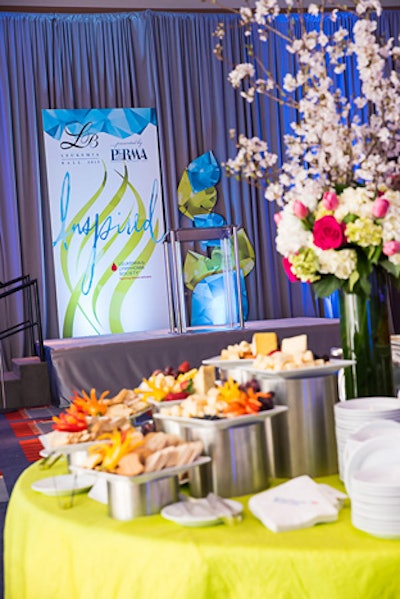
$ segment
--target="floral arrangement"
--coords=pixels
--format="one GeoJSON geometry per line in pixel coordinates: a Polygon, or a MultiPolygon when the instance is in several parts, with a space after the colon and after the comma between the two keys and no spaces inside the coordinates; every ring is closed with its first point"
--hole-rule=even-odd
{"type": "MultiPolygon", "coordinates": [[[[283,259],[283,265],[290,280],[312,283],[317,296],[325,297],[338,289],[368,297],[370,290],[369,276],[378,267],[398,281],[400,276],[400,78],[398,69],[400,57],[399,40],[389,39],[384,45],[377,40],[377,19],[381,14],[380,0],[354,0],[353,5],[356,18],[352,32],[340,26],[329,36],[323,31],[326,19],[337,20],[338,10],[324,11],[325,5],[309,4],[307,12],[319,17],[317,30],[312,30],[304,23],[304,15],[296,4],[304,26],[299,28],[289,27],[287,37],[275,25],[275,19],[282,10],[277,0],[258,0],[253,10],[247,5],[240,9],[240,23],[248,40],[249,62],[236,65],[228,76],[232,84],[250,104],[260,94],[296,109],[297,120],[291,124],[292,133],[285,135],[286,158],[279,169],[277,155],[269,151],[268,144],[258,137],[248,138],[240,134],[237,143],[237,155],[225,164],[229,175],[242,176],[253,182],[266,182],[265,196],[267,200],[275,202],[279,209],[274,216],[277,229],[276,246],[283,259]],[[286,38],[286,50],[296,59],[296,73],[286,73],[281,83],[275,80],[256,53],[251,40],[255,34],[264,42],[272,33],[286,38]],[[334,83],[350,65],[357,69],[360,82],[359,97],[346,96],[334,83]]],[[[221,23],[215,33],[218,39],[214,54],[223,59],[224,28],[221,23]]],[[[287,13],[293,10],[294,0],[285,0],[287,13]]]]}

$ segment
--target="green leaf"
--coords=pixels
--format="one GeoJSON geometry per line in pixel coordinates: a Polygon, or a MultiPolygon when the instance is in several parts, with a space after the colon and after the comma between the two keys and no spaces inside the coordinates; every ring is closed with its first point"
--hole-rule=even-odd
{"type": "Polygon", "coordinates": [[[321,298],[330,296],[334,292],[338,289],[342,287],[342,282],[338,278],[333,275],[326,275],[319,280],[313,283],[313,288],[317,297],[321,298]]]}
{"type": "Polygon", "coordinates": [[[380,263],[383,268],[396,280],[394,281],[396,285],[400,285],[400,265],[396,265],[389,261],[389,260],[385,260],[380,263]]]}
{"type": "Polygon", "coordinates": [[[381,255],[382,249],[382,244],[378,245],[380,246],[370,246],[367,253],[369,261],[373,264],[377,264],[381,255]]]}
{"type": "Polygon", "coordinates": [[[371,292],[371,286],[369,276],[360,276],[359,286],[362,292],[363,293],[367,296],[369,296],[371,292]]]}
{"type": "Polygon", "coordinates": [[[348,186],[345,184],[335,184],[335,191],[337,195],[340,195],[348,186]]]}
{"type": "Polygon", "coordinates": [[[356,221],[359,217],[354,214],[350,213],[343,218],[343,222],[346,224],[351,223],[356,221]]]}
{"type": "Polygon", "coordinates": [[[349,279],[349,291],[352,292],[354,291],[354,288],[358,281],[360,277],[358,271],[353,271],[350,276],[349,279]]]}
{"type": "Polygon", "coordinates": [[[313,229],[314,222],[308,217],[306,218],[301,220],[303,228],[307,231],[312,231],[313,229]]]}
{"type": "Polygon", "coordinates": [[[372,267],[366,254],[362,249],[361,251],[358,247],[357,252],[357,270],[362,278],[363,276],[368,277],[369,277],[372,271],[372,267]]]}

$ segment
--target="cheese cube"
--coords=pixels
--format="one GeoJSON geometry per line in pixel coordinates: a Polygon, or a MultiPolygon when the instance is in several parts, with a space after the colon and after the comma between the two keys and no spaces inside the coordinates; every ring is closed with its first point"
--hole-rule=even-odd
{"type": "Polygon", "coordinates": [[[258,333],[254,333],[252,340],[253,350],[255,355],[267,355],[271,352],[277,350],[278,346],[277,336],[275,332],[260,332],[258,333]]]}
{"type": "Polygon", "coordinates": [[[215,373],[215,367],[212,365],[202,365],[197,372],[193,378],[193,385],[195,389],[195,393],[202,395],[206,395],[209,390],[214,387],[216,378],[215,373]]]}
{"type": "Polygon", "coordinates": [[[299,355],[307,350],[307,335],[305,334],[292,337],[283,339],[281,343],[281,350],[283,353],[290,354],[293,356],[299,355]]]}

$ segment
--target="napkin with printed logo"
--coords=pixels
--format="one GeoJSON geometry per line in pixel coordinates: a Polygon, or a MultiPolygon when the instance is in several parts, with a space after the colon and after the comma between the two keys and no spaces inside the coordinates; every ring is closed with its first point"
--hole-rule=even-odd
{"type": "Polygon", "coordinates": [[[293,530],[310,527],[318,523],[331,522],[337,520],[339,510],[342,506],[346,495],[327,485],[321,485],[312,480],[309,476],[303,475],[286,482],[278,486],[255,495],[249,500],[249,510],[268,528],[274,532],[293,530]]]}

